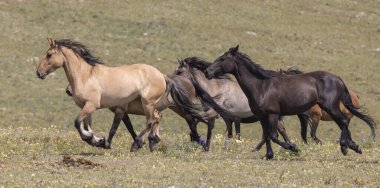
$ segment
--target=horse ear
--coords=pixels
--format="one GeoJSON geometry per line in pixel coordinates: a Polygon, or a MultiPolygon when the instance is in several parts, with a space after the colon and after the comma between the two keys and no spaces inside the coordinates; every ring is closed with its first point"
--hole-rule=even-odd
{"type": "Polygon", "coordinates": [[[51,38],[47,38],[48,42],[50,46],[51,47],[55,47],[55,41],[51,38]]]}
{"type": "Polygon", "coordinates": [[[236,55],[238,51],[239,47],[239,45],[238,45],[234,48],[230,48],[229,52],[233,55],[236,55]]]}

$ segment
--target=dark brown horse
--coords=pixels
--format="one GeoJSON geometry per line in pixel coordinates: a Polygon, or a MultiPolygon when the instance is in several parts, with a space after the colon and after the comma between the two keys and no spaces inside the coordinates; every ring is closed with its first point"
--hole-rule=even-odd
{"type": "MultiPolygon", "coordinates": [[[[314,105],[313,107],[306,112],[305,112],[310,118],[311,129],[310,134],[316,143],[318,143],[322,144],[322,142],[316,135],[317,128],[319,123],[319,121],[333,121],[333,119],[324,111],[317,105],[314,105]]],[[[349,89],[349,93],[352,100],[353,106],[358,109],[360,108],[359,96],[353,91],[349,89]]],[[[280,70],[280,73],[289,75],[302,74],[303,72],[299,70],[292,68],[287,69],[289,70],[280,70]]],[[[349,120],[353,117],[353,114],[346,108],[342,102],[341,101],[339,105],[341,110],[349,120]]],[[[372,126],[371,128],[372,138],[374,141],[376,133],[375,130],[372,126]]]]}
{"type": "MultiPolygon", "coordinates": [[[[231,119],[221,115],[226,124],[228,132],[228,137],[232,137],[232,123],[235,123],[236,133],[239,140],[240,136],[240,123],[254,123],[260,120],[254,115],[250,109],[247,98],[237,82],[225,75],[216,77],[210,80],[205,77],[204,71],[212,64],[202,59],[197,57],[188,57],[182,60],[179,60],[179,65],[174,73],[188,78],[192,81],[195,88],[196,88],[197,94],[204,101],[214,100],[217,105],[221,107],[231,115],[231,119]],[[206,92],[211,98],[205,97],[206,92]]],[[[306,143],[306,135],[308,118],[306,115],[302,115],[300,119],[301,125],[301,135],[306,143]]],[[[290,144],[290,140],[281,121],[279,121],[278,130],[286,142],[290,144]]],[[[217,116],[217,112],[212,109],[216,106],[212,106],[207,113],[211,116],[217,116]]],[[[255,150],[259,150],[264,143],[263,139],[257,146],[255,150]]],[[[277,73],[279,77],[283,74],[277,73]]]]}
{"type": "Polygon", "coordinates": [[[239,45],[230,49],[215,60],[213,64],[206,69],[206,77],[210,79],[216,76],[230,73],[234,75],[243,91],[248,99],[251,111],[259,117],[265,137],[265,140],[267,149],[266,158],[269,159],[273,158],[273,153],[271,145],[271,140],[285,148],[297,152],[295,144],[284,143],[277,139],[276,134],[277,123],[280,116],[300,114],[308,110],[313,106],[317,104],[335,121],[341,130],[340,144],[342,153],[346,155],[349,148],[358,153],[362,153],[358,145],[352,140],[350,131],[348,127],[348,119],[340,109],[339,104],[341,100],[347,109],[354,115],[358,117],[367,123],[371,129],[376,125],[372,118],[359,111],[353,106],[352,101],[347,88],[342,79],[335,75],[324,71],[317,71],[303,74],[293,75],[287,75],[279,77],[268,71],[262,68],[257,64],[251,61],[247,55],[243,54],[238,51],[239,45]]]}

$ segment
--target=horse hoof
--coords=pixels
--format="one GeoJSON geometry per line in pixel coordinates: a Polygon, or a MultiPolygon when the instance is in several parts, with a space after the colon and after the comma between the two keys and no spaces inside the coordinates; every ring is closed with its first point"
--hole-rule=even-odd
{"type": "Polygon", "coordinates": [[[205,147],[206,146],[206,142],[205,138],[201,137],[199,137],[199,141],[198,142],[201,146],[205,147]]]}
{"type": "Polygon", "coordinates": [[[209,150],[209,146],[205,146],[207,145],[203,146],[205,152],[208,152],[209,150]]]}
{"type": "Polygon", "coordinates": [[[107,149],[111,149],[111,144],[107,141],[105,141],[104,148],[107,149]]]}
{"type": "Polygon", "coordinates": [[[341,151],[343,155],[347,155],[348,151],[348,148],[346,147],[341,147],[341,151]]]}
{"type": "Polygon", "coordinates": [[[296,145],[294,144],[290,144],[290,148],[289,149],[293,152],[298,153],[299,151],[296,145]]]}
{"type": "Polygon", "coordinates": [[[160,142],[161,140],[158,135],[152,135],[148,136],[149,143],[149,147],[151,151],[154,151],[154,146],[160,142]]]}
{"type": "Polygon", "coordinates": [[[273,153],[267,153],[266,156],[266,160],[270,160],[274,158],[274,157],[273,153]]]}
{"type": "Polygon", "coordinates": [[[316,143],[317,144],[323,145],[321,140],[317,138],[314,138],[314,140],[316,143]]]}
{"type": "Polygon", "coordinates": [[[353,149],[356,153],[362,154],[362,151],[360,147],[358,146],[353,149]]]}
{"type": "Polygon", "coordinates": [[[237,140],[241,141],[241,135],[239,134],[237,134],[236,137],[237,140]]]}
{"type": "Polygon", "coordinates": [[[199,138],[200,139],[198,135],[198,139],[196,136],[190,132],[190,141],[193,142],[199,142],[199,138]]]}
{"type": "Polygon", "coordinates": [[[105,148],[105,142],[106,142],[105,138],[102,138],[98,140],[97,139],[93,139],[92,142],[93,142],[95,147],[98,147],[105,148]]]}
{"type": "Polygon", "coordinates": [[[141,148],[142,148],[142,146],[146,143],[140,138],[136,137],[135,141],[133,142],[130,150],[131,152],[135,152],[141,148]]]}

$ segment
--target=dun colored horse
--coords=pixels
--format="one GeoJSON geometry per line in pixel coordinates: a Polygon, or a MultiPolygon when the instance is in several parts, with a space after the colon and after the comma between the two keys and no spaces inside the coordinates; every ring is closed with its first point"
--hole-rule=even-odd
{"type": "MultiPolygon", "coordinates": [[[[305,113],[310,116],[311,122],[311,129],[310,134],[316,143],[318,143],[322,144],[322,142],[317,136],[317,131],[318,125],[320,120],[325,121],[334,121],[330,116],[317,105],[314,105],[311,109],[306,112],[305,113]]],[[[359,97],[355,92],[349,89],[348,91],[350,94],[353,106],[358,109],[360,108],[359,97]]],[[[346,108],[342,102],[340,102],[339,105],[340,110],[341,110],[348,119],[349,122],[351,119],[354,115],[346,108]]],[[[299,70],[291,68],[287,70],[280,70],[280,73],[290,75],[298,74],[302,74],[303,72],[299,70]]],[[[372,139],[376,139],[375,138],[376,133],[374,129],[371,129],[372,133],[372,139]]]]}
{"type": "Polygon", "coordinates": [[[348,125],[349,121],[339,107],[341,100],[344,105],[353,115],[358,117],[367,123],[372,130],[376,125],[372,118],[356,109],[353,104],[347,88],[342,79],[335,75],[324,71],[318,71],[294,75],[275,76],[271,71],[267,71],[257,64],[251,61],[248,56],[238,51],[239,45],[230,49],[215,60],[213,64],[206,69],[206,77],[211,79],[217,76],[229,73],[233,74],[236,78],[245,95],[247,96],[252,113],[258,116],[264,133],[267,150],[266,156],[267,160],[273,158],[273,153],[271,145],[271,140],[287,149],[297,152],[296,145],[282,142],[276,138],[276,127],[280,116],[300,114],[308,110],[312,107],[317,104],[335,121],[341,130],[340,144],[343,155],[347,154],[349,148],[358,153],[362,153],[360,147],[352,140],[350,131],[348,125]]]}
{"type": "Polygon", "coordinates": [[[118,125],[121,120],[126,121],[129,119],[126,115],[130,112],[146,115],[146,127],[139,135],[135,137],[131,150],[134,151],[141,147],[144,143],[142,138],[146,132],[150,130],[148,138],[149,142],[149,146],[151,150],[161,139],[159,136],[159,131],[160,111],[167,107],[168,99],[167,94],[170,93],[173,102],[177,108],[185,111],[193,117],[199,118],[199,120],[204,121],[193,108],[192,103],[187,96],[186,90],[152,66],[144,64],[136,64],[127,66],[113,67],[109,67],[102,64],[98,58],[94,57],[86,47],[80,43],[65,39],[55,41],[49,37],[48,42],[50,46],[37,69],[37,76],[42,79],[60,67],[64,68],[68,81],[72,88],[72,95],[75,102],[81,109],[81,110],[75,121],[75,125],[82,139],[89,144],[97,146],[102,145],[107,145],[105,139],[94,136],[91,127],[91,113],[100,108],[110,108],[115,114],[113,126],[118,125]]]}

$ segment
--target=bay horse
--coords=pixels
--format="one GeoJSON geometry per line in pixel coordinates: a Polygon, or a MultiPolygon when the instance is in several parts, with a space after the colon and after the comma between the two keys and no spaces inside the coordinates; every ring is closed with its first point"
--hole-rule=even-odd
{"type": "MultiPolygon", "coordinates": [[[[324,111],[317,105],[314,105],[313,107],[306,112],[305,113],[310,117],[311,121],[310,120],[311,126],[311,130],[310,134],[316,143],[318,143],[322,144],[322,142],[316,135],[317,128],[319,124],[319,121],[333,121],[333,119],[324,111]]],[[[358,109],[360,108],[359,96],[353,91],[349,89],[349,94],[351,98],[353,106],[358,109]]],[[[349,122],[353,116],[353,115],[344,105],[341,100],[340,104],[339,102],[339,107],[348,119],[349,122]]],[[[298,74],[302,74],[303,72],[297,69],[291,68],[287,69],[289,70],[280,70],[280,73],[290,75],[298,74]]],[[[374,130],[372,126],[371,129],[372,139],[374,140],[376,135],[375,128],[374,130]]]]}
{"type": "MultiPolygon", "coordinates": [[[[204,101],[214,100],[218,106],[222,108],[230,114],[232,118],[228,118],[221,115],[226,124],[228,132],[228,137],[232,138],[232,123],[234,122],[238,139],[240,139],[240,123],[254,123],[260,120],[253,114],[249,106],[247,98],[241,89],[238,83],[225,75],[216,76],[215,78],[210,80],[206,78],[204,71],[212,64],[202,59],[197,57],[188,57],[178,61],[179,65],[173,74],[181,75],[190,79],[196,89],[198,96],[204,101]],[[210,97],[205,96],[206,92],[210,97]]],[[[304,115],[300,115],[299,117],[301,124],[301,136],[306,143],[306,136],[308,117],[304,115]]],[[[290,140],[282,123],[280,120],[278,123],[277,129],[283,137],[285,142],[290,143],[290,140]]],[[[219,114],[214,109],[218,107],[213,106],[205,113],[210,117],[214,117],[219,114]]],[[[255,150],[259,150],[264,143],[263,139],[257,146],[255,150]]],[[[283,75],[277,72],[278,76],[282,76],[283,75]]],[[[207,116],[202,114],[203,117],[207,116]]]]}
{"type": "Polygon", "coordinates": [[[271,145],[271,140],[280,145],[286,149],[297,152],[296,145],[282,142],[276,138],[276,127],[280,116],[300,114],[308,110],[312,107],[317,104],[334,120],[341,130],[340,144],[342,154],[346,155],[349,148],[358,153],[362,153],[360,147],[352,140],[350,131],[348,126],[349,120],[340,109],[339,104],[341,100],[345,107],[355,116],[366,122],[372,130],[376,125],[371,117],[357,110],[354,106],[346,86],[341,78],[331,73],[324,71],[318,71],[301,74],[293,75],[276,76],[272,73],[264,69],[259,65],[255,63],[246,55],[238,51],[239,46],[231,48],[216,59],[205,71],[207,79],[211,79],[217,76],[229,73],[233,74],[237,80],[241,88],[247,97],[252,113],[259,117],[265,137],[265,141],[267,150],[266,155],[267,160],[274,157],[271,145]]]}
{"type": "Polygon", "coordinates": [[[156,144],[160,142],[159,129],[160,113],[165,107],[163,104],[167,103],[167,91],[169,91],[176,106],[202,121],[204,121],[195,110],[191,101],[187,98],[185,89],[178,85],[171,79],[164,75],[158,70],[152,66],[144,64],[135,64],[127,66],[113,67],[105,66],[99,59],[91,54],[87,47],[80,43],[68,39],[56,40],[48,38],[49,48],[43,57],[36,71],[37,75],[40,79],[45,79],[47,75],[53,72],[57,69],[63,67],[67,78],[72,88],[72,97],[77,105],[81,110],[75,121],[75,126],[83,140],[91,145],[105,145],[105,140],[94,136],[90,126],[91,122],[91,113],[100,108],[111,108],[115,113],[115,121],[120,122],[130,110],[138,110],[146,116],[146,125],[139,135],[135,137],[131,150],[136,150],[141,147],[144,143],[142,138],[146,132],[150,130],[148,138],[151,151],[156,144]],[[141,108],[136,108],[141,104],[141,108]]]}

